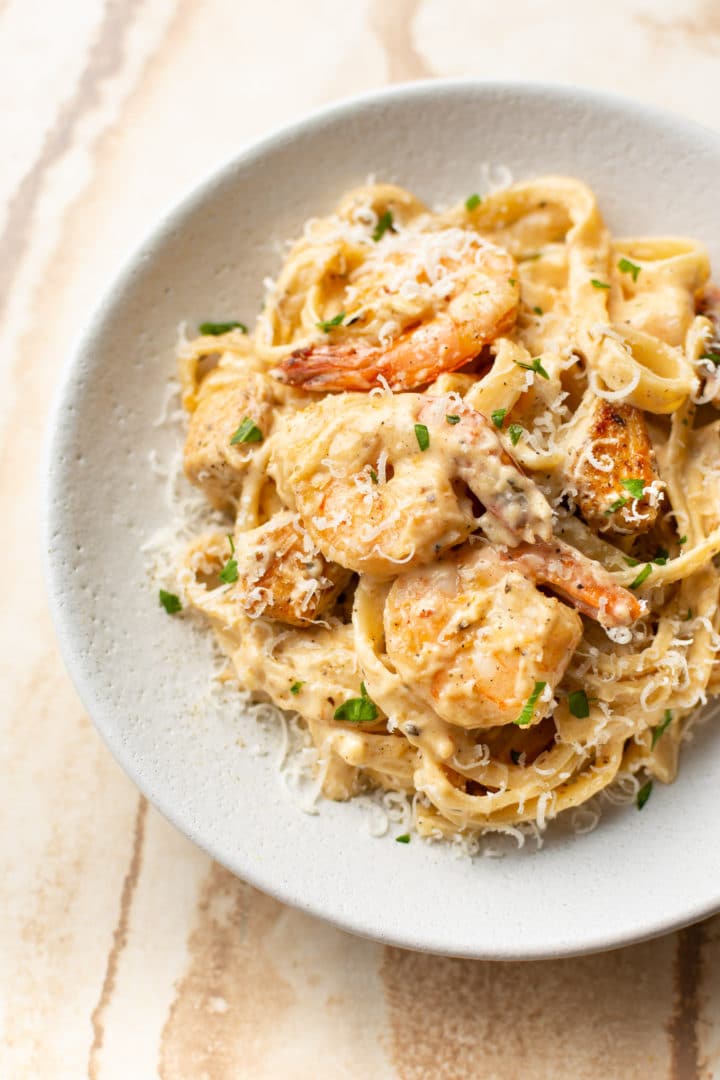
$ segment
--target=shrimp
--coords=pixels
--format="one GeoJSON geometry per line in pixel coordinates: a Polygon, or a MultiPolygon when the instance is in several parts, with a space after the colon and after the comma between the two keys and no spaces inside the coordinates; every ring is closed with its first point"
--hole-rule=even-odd
{"type": "Polygon", "coordinates": [[[557,599],[543,595],[511,562],[503,561],[491,547],[464,550],[432,567],[424,567],[398,577],[389,590],[384,612],[385,645],[388,657],[402,679],[447,722],[467,728],[489,727],[517,722],[528,702],[534,700],[527,722],[537,723],[547,714],[554,693],[581,638],[583,626],[579,615],[557,599]]]}
{"type": "Polygon", "coordinates": [[[322,399],[292,417],[270,439],[268,471],[276,483],[281,500],[296,510],[319,550],[329,560],[356,571],[385,577],[434,560],[446,550],[467,540],[480,524],[490,538],[510,545],[552,537],[552,509],[534,483],[523,475],[489,422],[455,395],[437,396],[349,394],[322,399]],[[472,496],[485,507],[478,523],[472,496]]]}
{"type": "Polygon", "coordinates": [[[486,344],[509,332],[515,323],[519,302],[519,273],[510,253],[464,230],[449,229],[439,233],[416,232],[416,247],[377,252],[359,271],[371,282],[363,287],[361,278],[353,282],[354,290],[365,302],[356,315],[348,302],[342,326],[333,327],[332,337],[292,352],[271,374],[281,381],[313,390],[332,391],[348,390],[366,391],[385,382],[395,391],[409,391],[427,384],[444,372],[452,372],[474,358],[486,344]],[[414,297],[430,286],[431,297],[408,327],[406,310],[385,312],[385,320],[367,318],[378,303],[390,304],[392,294],[414,297]],[[390,324],[398,327],[394,337],[386,344],[381,331],[390,324]],[[405,329],[400,329],[396,317],[404,317],[405,329]],[[459,252],[454,258],[446,253],[455,246],[459,252]],[[430,243],[434,261],[428,257],[426,247],[430,243]],[[381,298],[367,298],[366,294],[373,291],[381,298]],[[359,324],[360,332],[344,329],[359,324]]]}
{"type": "Polygon", "coordinates": [[[623,403],[608,403],[589,392],[572,420],[565,442],[566,472],[569,480],[577,489],[576,502],[585,520],[600,532],[608,531],[644,533],[654,526],[658,513],[658,499],[651,500],[648,490],[658,478],[654,453],[643,414],[634,406],[623,403]],[[623,485],[628,480],[635,482],[635,487],[623,485]]]}

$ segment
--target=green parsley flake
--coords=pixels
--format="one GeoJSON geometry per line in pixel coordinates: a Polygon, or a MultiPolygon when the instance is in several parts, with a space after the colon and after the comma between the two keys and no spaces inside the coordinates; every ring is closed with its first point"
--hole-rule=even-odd
{"type": "Polygon", "coordinates": [[[494,410],[491,414],[491,418],[493,423],[496,428],[501,429],[506,415],[507,410],[503,408],[503,409],[494,410]]]}
{"type": "Polygon", "coordinates": [[[649,576],[652,570],[652,565],[648,563],[643,568],[638,574],[629,587],[634,590],[640,587],[646,580],[649,576]]]}
{"type": "Polygon", "coordinates": [[[628,491],[633,498],[638,499],[643,496],[645,484],[644,480],[637,478],[623,478],[620,482],[623,487],[628,491]]]}
{"type": "Polygon", "coordinates": [[[168,615],[173,615],[182,610],[182,605],[178,596],[162,589],[159,589],[159,603],[165,610],[168,615]]]}
{"type": "Polygon", "coordinates": [[[636,802],[638,810],[641,810],[647,802],[651,793],[653,785],[652,781],[647,781],[639,790],[636,797],[636,802]]]}
{"type": "Polygon", "coordinates": [[[414,426],[415,433],[418,445],[421,451],[425,451],[429,448],[430,442],[429,432],[427,426],[423,424],[416,423],[414,426]]]}
{"type": "Polygon", "coordinates": [[[628,259],[624,257],[618,261],[618,269],[622,272],[631,274],[635,283],[642,268],[628,259]]]}
{"type": "Polygon", "coordinates": [[[481,204],[482,200],[481,198],[477,193],[473,193],[467,198],[465,202],[465,206],[467,211],[471,212],[475,209],[481,204]]]}
{"type": "Polygon", "coordinates": [[[520,256],[520,261],[532,261],[542,258],[542,252],[535,252],[520,256]]]}
{"type": "Polygon", "coordinates": [[[239,321],[215,322],[210,321],[199,324],[198,331],[201,335],[210,336],[220,336],[234,329],[239,329],[243,333],[248,333],[248,326],[239,321]]]}
{"type": "Polygon", "coordinates": [[[524,431],[523,425],[515,424],[511,424],[508,429],[508,433],[513,446],[516,446],[524,431]]]}
{"type": "Polygon", "coordinates": [[[662,566],[666,565],[669,558],[669,554],[667,550],[659,546],[652,560],[655,565],[662,566]]]}
{"type": "Polygon", "coordinates": [[[624,557],[624,561],[628,566],[633,567],[639,565],[639,560],[632,557],[627,556],[624,557]]]}
{"type": "Polygon", "coordinates": [[[398,836],[395,838],[396,842],[404,844],[410,844],[410,835],[406,833],[398,836]]]}
{"type": "Polygon", "coordinates": [[[319,329],[326,333],[330,332],[332,329],[341,325],[346,316],[346,312],[339,312],[336,316],[329,320],[321,321],[316,324],[319,329]]]}
{"type": "Polygon", "coordinates": [[[387,210],[380,217],[372,234],[372,238],[375,242],[379,242],[382,237],[388,230],[395,231],[393,221],[393,217],[391,212],[387,210]]]}
{"type": "Polygon", "coordinates": [[[605,512],[605,515],[608,515],[617,511],[629,503],[629,499],[624,497],[620,497],[611,504],[605,512]]]}
{"type": "Polygon", "coordinates": [[[720,365],[720,353],[712,350],[708,350],[702,353],[701,352],[699,359],[704,360],[708,360],[717,366],[720,365]]]}
{"type": "Polygon", "coordinates": [[[657,743],[664,733],[672,721],[672,711],[666,708],[662,722],[656,726],[652,728],[652,732],[651,749],[654,749],[657,743]]]}
{"type": "Polygon", "coordinates": [[[686,615],[684,620],[682,621],[690,621],[693,617],[693,612],[691,608],[689,608],[686,615]]]}
{"type": "Polygon", "coordinates": [[[587,696],[584,690],[571,692],[568,696],[568,704],[571,715],[577,718],[585,718],[589,716],[590,711],[587,696]]]}
{"type": "Polygon", "coordinates": [[[355,723],[372,722],[378,717],[378,709],[374,702],[368,697],[364,681],[361,685],[361,697],[350,699],[336,709],[334,715],[334,720],[342,720],[355,723]]]}
{"type": "Polygon", "coordinates": [[[230,584],[236,582],[238,578],[238,567],[236,559],[234,558],[235,552],[235,545],[231,534],[227,534],[227,538],[229,542],[231,550],[231,554],[219,574],[220,580],[225,584],[230,584]]]}
{"type": "Polygon", "coordinates": [[[540,357],[534,357],[529,364],[515,360],[516,365],[523,369],[532,371],[549,381],[549,375],[543,366],[540,357]]]}
{"type": "Polygon", "coordinates": [[[256,425],[252,418],[245,417],[231,439],[229,444],[234,445],[242,443],[258,443],[263,441],[263,435],[260,429],[256,425]]]}
{"type": "Polygon", "coordinates": [[[301,689],[304,684],[302,681],[295,681],[290,688],[290,692],[294,695],[298,695],[301,689]]]}
{"type": "Polygon", "coordinates": [[[508,278],[508,283],[511,287],[515,287],[517,283],[517,279],[513,278],[508,278]]]}
{"type": "Polygon", "coordinates": [[[456,415],[446,415],[446,422],[451,425],[455,425],[460,422],[460,417],[456,415]]]}
{"type": "Polygon", "coordinates": [[[681,546],[687,543],[688,538],[687,535],[685,535],[678,540],[678,544],[681,546]]]}
{"type": "Polygon", "coordinates": [[[605,289],[607,290],[611,288],[611,285],[596,279],[591,279],[591,284],[594,288],[599,289],[605,289]]]}
{"type": "Polygon", "coordinates": [[[543,309],[539,306],[534,306],[533,309],[534,313],[540,316],[544,315],[543,314],[543,309]]]}
{"type": "Polygon", "coordinates": [[[524,706],[520,714],[516,719],[514,723],[522,727],[527,726],[532,722],[535,706],[539,697],[547,685],[545,681],[536,681],[533,691],[524,706]]]}
{"type": "Polygon", "coordinates": [[[379,482],[378,475],[375,469],[371,467],[370,470],[370,476],[373,483],[377,485],[379,482]]]}

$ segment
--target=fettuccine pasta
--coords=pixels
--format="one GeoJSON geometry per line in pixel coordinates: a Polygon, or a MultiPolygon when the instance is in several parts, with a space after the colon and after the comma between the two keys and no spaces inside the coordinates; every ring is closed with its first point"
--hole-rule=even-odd
{"type": "Polygon", "coordinates": [[[184,470],[228,524],[195,536],[176,571],[179,602],[206,618],[242,684],[260,699],[300,714],[316,748],[324,793],[342,800],[373,787],[410,795],[419,833],[447,837],[546,821],[586,802],[621,776],[638,776],[638,806],[647,800],[653,780],[672,781],[688,719],[718,689],[720,508],[720,421],[712,417],[720,394],[715,302],[706,250],[692,239],[610,236],[591,189],[573,178],[552,177],[519,184],[435,213],[402,188],[380,184],[353,190],[327,218],[309,220],[289,252],[252,333],[239,323],[211,325],[179,351],[183,404],[189,417],[184,470]]]}

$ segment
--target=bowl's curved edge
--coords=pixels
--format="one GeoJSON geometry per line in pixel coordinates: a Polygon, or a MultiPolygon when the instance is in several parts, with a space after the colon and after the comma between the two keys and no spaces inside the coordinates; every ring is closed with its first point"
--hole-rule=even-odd
{"type": "Polygon", "coordinates": [[[143,240],[134,245],[71,348],[52,400],[40,468],[42,563],[52,621],[62,657],[81,702],[115,760],[161,814],[202,849],[257,888],[278,900],[359,936],[406,949],[474,959],[505,961],[529,961],[586,955],[649,940],[695,923],[720,910],[720,894],[710,902],[706,901],[676,917],[659,917],[654,921],[627,927],[622,934],[612,933],[586,938],[581,947],[568,940],[558,940],[538,949],[467,949],[458,938],[455,944],[425,939],[420,943],[409,933],[383,934],[363,922],[360,912],[356,918],[334,918],[307,901],[292,888],[279,888],[249,867],[234,865],[163,799],[162,794],[138,775],[124,755],[119,741],[99,723],[103,705],[86,676],[74,642],[72,620],[62,601],[58,566],[52,552],[58,509],[52,498],[57,451],[62,442],[63,413],[71,401],[81,359],[91,354],[116,296],[124,290],[132,277],[134,265],[146,250],[162,243],[178,222],[237,168],[292,137],[362,107],[381,106],[410,96],[471,91],[480,93],[545,95],[560,100],[570,95],[590,105],[619,109],[667,126],[681,125],[720,143],[719,133],[677,114],[609,92],[544,83],[449,79],[415,81],[348,97],[321,108],[250,143],[190,187],[143,240]]]}

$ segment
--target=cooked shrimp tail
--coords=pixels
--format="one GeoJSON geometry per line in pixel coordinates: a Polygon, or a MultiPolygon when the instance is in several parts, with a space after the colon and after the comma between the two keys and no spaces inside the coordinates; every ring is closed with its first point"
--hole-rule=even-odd
{"type": "Polygon", "coordinates": [[[628,590],[618,584],[604,567],[564,542],[554,539],[550,542],[540,541],[533,544],[521,544],[501,556],[512,563],[534,581],[548,586],[581,612],[607,628],[629,626],[645,612],[645,605],[628,590]]]}
{"type": "MultiPolygon", "coordinates": [[[[454,371],[474,358],[483,347],[511,330],[516,320],[519,301],[518,272],[513,258],[505,250],[478,239],[474,239],[474,255],[469,269],[463,272],[449,259],[446,267],[451,290],[449,299],[440,301],[445,306],[431,313],[427,318],[403,329],[398,325],[398,333],[385,343],[381,329],[379,343],[347,328],[355,318],[333,330],[336,341],[321,341],[293,352],[271,372],[278,380],[311,390],[334,391],[348,390],[365,391],[386,383],[395,391],[408,391],[424,386],[443,373],[454,371]]],[[[390,255],[388,263],[400,266],[408,262],[407,281],[417,288],[419,270],[415,269],[413,251],[390,255]]],[[[387,302],[387,290],[383,290],[382,299],[387,302]]],[[[381,325],[396,321],[394,316],[381,325]]]]}

